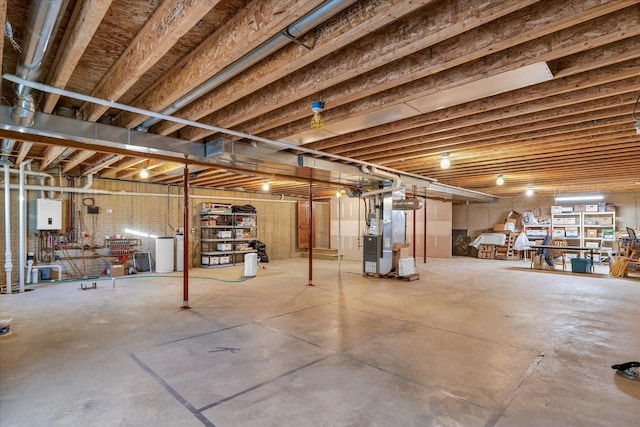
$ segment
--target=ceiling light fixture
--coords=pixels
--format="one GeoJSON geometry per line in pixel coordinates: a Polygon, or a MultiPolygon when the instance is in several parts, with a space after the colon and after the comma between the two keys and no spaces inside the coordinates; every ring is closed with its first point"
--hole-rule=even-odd
{"type": "Polygon", "coordinates": [[[270,188],[269,183],[266,182],[262,184],[262,190],[265,191],[269,191],[270,188]]]}
{"type": "Polygon", "coordinates": [[[314,101],[312,105],[311,109],[314,114],[311,120],[311,129],[322,129],[324,126],[324,120],[320,113],[323,111],[324,105],[323,101],[314,101]]]}
{"type": "Polygon", "coordinates": [[[440,167],[443,169],[447,169],[449,168],[451,164],[449,158],[449,154],[446,152],[442,154],[442,157],[440,161],[440,167]]]}
{"type": "Polygon", "coordinates": [[[139,174],[140,178],[145,179],[147,179],[149,176],[149,172],[148,172],[146,167],[142,167],[142,168],[139,174]]]}
{"type": "Polygon", "coordinates": [[[564,196],[555,197],[555,201],[557,202],[570,201],[590,201],[603,200],[605,196],[601,195],[594,195],[584,194],[586,195],[564,196]]]}
{"type": "Polygon", "coordinates": [[[534,192],[532,186],[533,185],[528,185],[527,189],[525,193],[525,195],[529,197],[533,196],[534,192]]]}
{"type": "Polygon", "coordinates": [[[496,184],[500,186],[504,184],[504,179],[502,174],[498,175],[496,180],[496,184]]]}

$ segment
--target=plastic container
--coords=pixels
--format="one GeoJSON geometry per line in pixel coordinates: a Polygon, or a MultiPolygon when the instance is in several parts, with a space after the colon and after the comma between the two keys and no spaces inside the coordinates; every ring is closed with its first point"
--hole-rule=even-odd
{"type": "Polygon", "coordinates": [[[591,262],[589,259],[581,258],[572,258],[571,261],[572,272],[577,273],[589,273],[590,271],[591,262]]]}

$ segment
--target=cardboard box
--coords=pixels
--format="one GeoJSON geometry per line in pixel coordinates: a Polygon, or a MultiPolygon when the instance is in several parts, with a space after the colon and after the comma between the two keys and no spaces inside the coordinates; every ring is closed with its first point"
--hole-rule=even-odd
{"type": "Polygon", "coordinates": [[[565,230],[565,233],[566,237],[570,237],[575,238],[579,237],[579,230],[576,228],[569,228],[568,226],[565,230]]]}
{"type": "Polygon", "coordinates": [[[567,207],[563,206],[562,208],[561,206],[561,213],[573,213],[573,207],[567,207]]]}
{"type": "Polygon", "coordinates": [[[394,252],[398,252],[398,258],[401,259],[407,258],[411,257],[410,251],[411,245],[407,243],[396,243],[394,246],[393,250],[394,252]]]}
{"type": "Polygon", "coordinates": [[[597,237],[597,229],[586,229],[586,237],[594,238],[597,237]]]}
{"type": "Polygon", "coordinates": [[[124,276],[124,264],[111,264],[110,267],[110,275],[111,277],[115,277],[124,276]]]}
{"type": "Polygon", "coordinates": [[[232,249],[232,243],[217,243],[216,246],[217,251],[231,251],[232,249]]]}
{"type": "Polygon", "coordinates": [[[215,256],[211,256],[210,258],[209,256],[210,265],[218,265],[219,263],[219,257],[215,256]]]}
{"type": "Polygon", "coordinates": [[[220,257],[219,258],[219,264],[229,264],[230,262],[230,257],[228,256],[222,256],[220,257]]]}
{"type": "Polygon", "coordinates": [[[591,204],[589,205],[585,205],[585,212],[598,212],[598,204],[591,204]]]}
{"type": "Polygon", "coordinates": [[[397,273],[399,270],[399,264],[401,259],[411,258],[410,249],[410,244],[406,243],[396,243],[392,250],[392,267],[397,273]]]}
{"type": "Polygon", "coordinates": [[[505,225],[506,224],[495,224],[493,228],[493,231],[504,231],[506,230],[505,225]]]}
{"type": "Polygon", "coordinates": [[[562,206],[551,206],[551,213],[553,214],[557,214],[562,213],[562,206]]]}
{"type": "Polygon", "coordinates": [[[552,236],[554,237],[558,237],[563,238],[565,237],[565,230],[563,229],[554,229],[553,232],[552,236]]]}
{"type": "Polygon", "coordinates": [[[232,230],[219,230],[217,233],[217,238],[222,239],[228,239],[232,238],[232,230]]]}

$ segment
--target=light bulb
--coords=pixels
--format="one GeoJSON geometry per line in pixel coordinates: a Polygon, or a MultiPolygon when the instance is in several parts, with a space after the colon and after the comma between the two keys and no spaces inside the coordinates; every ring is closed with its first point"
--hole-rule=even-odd
{"type": "Polygon", "coordinates": [[[139,174],[140,178],[145,179],[149,177],[149,174],[146,168],[147,167],[142,167],[142,168],[139,174]]]}
{"type": "Polygon", "coordinates": [[[451,164],[449,159],[448,156],[450,156],[446,152],[442,154],[442,158],[440,162],[440,167],[443,169],[447,169],[449,168],[451,164]]]}
{"type": "Polygon", "coordinates": [[[270,187],[268,183],[264,182],[266,183],[263,183],[262,188],[263,191],[268,191],[270,187]]]}
{"type": "Polygon", "coordinates": [[[499,185],[499,186],[504,184],[504,180],[503,175],[498,175],[497,177],[496,184],[499,185]]]}
{"type": "Polygon", "coordinates": [[[339,191],[336,192],[336,197],[339,197],[337,198],[341,197],[341,192],[339,191]]]}
{"type": "Polygon", "coordinates": [[[529,197],[533,195],[534,193],[534,192],[531,186],[529,186],[526,191],[525,194],[525,195],[529,197]]]}

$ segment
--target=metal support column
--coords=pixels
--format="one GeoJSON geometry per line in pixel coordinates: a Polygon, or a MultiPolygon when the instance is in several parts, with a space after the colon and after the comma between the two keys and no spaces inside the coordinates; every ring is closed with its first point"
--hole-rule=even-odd
{"type": "Polygon", "coordinates": [[[314,231],[313,206],[312,180],[310,178],[309,187],[309,242],[309,247],[308,256],[309,260],[308,267],[309,265],[308,278],[308,286],[313,286],[312,280],[313,252],[313,247],[314,243],[313,239],[314,231]]]}
{"type": "Polygon", "coordinates": [[[189,309],[189,294],[188,290],[189,284],[189,248],[188,244],[189,240],[189,205],[188,201],[189,187],[189,174],[188,165],[185,163],[183,174],[184,198],[184,207],[183,216],[184,228],[183,251],[183,304],[182,308],[189,309]]]}
{"type": "Polygon", "coordinates": [[[425,198],[424,209],[424,228],[423,251],[424,253],[423,258],[423,262],[426,263],[427,261],[427,211],[428,199],[425,198]]]}

